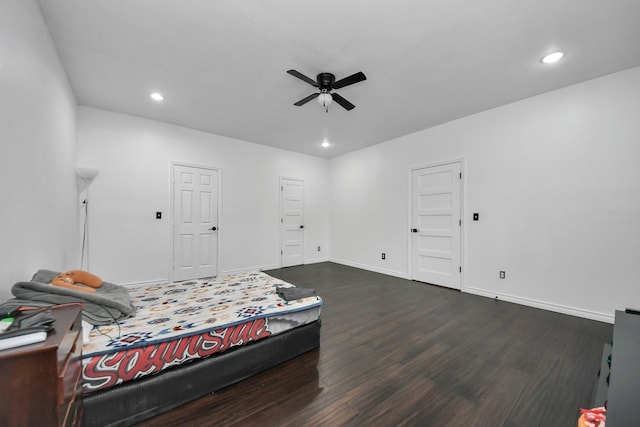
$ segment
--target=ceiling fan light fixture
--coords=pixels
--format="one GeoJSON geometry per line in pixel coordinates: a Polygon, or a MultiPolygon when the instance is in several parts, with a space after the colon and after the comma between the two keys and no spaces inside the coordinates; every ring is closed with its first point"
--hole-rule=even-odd
{"type": "Polygon", "coordinates": [[[333,99],[330,93],[326,92],[321,92],[323,93],[320,93],[317,99],[318,99],[318,103],[325,108],[329,108],[327,107],[332,103],[333,99]]]}
{"type": "Polygon", "coordinates": [[[155,92],[150,94],[150,98],[157,102],[160,102],[164,100],[164,96],[161,94],[157,92],[155,92]]]}

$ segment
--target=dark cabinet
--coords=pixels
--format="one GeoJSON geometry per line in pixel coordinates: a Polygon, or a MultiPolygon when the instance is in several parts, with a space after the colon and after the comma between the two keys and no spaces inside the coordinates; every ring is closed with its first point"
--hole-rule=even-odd
{"type": "Polygon", "coordinates": [[[624,427],[640,425],[638,410],[640,406],[640,315],[616,310],[612,345],[605,344],[599,378],[594,391],[592,406],[603,406],[607,401],[607,418],[606,423],[607,427],[624,427]]]}
{"type": "Polygon", "coordinates": [[[14,348],[0,351],[0,376],[3,382],[3,390],[0,402],[0,426],[77,426],[81,424],[83,407],[82,402],[82,360],[81,306],[77,305],[53,308],[52,313],[56,319],[44,342],[14,348]]]}

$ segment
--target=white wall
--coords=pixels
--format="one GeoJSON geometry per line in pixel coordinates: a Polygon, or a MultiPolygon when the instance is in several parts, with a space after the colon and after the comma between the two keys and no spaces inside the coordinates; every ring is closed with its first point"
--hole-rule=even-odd
{"type": "Polygon", "coordinates": [[[163,123],[86,107],[79,107],[78,118],[79,164],[101,170],[90,188],[90,270],[109,281],[125,283],[165,280],[169,277],[171,224],[171,184],[170,179],[171,161],[221,168],[222,190],[222,217],[219,223],[219,272],[278,267],[280,263],[279,176],[305,179],[305,264],[328,259],[329,207],[328,184],[328,160],[294,153],[163,123]],[[163,220],[155,219],[155,211],[163,212],[163,220]]]}
{"type": "Polygon", "coordinates": [[[34,0],[1,0],[0,5],[0,106],[0,224],[1,229],[0,246],[0,301],[11,297],[10,288],[16,282],[30,278],[38,268],[63,269],[78,267],[79,257],[76,199],[75,161],[77,152],[76,137],[76,102],[37,4],[34,0]]]}
{"type": "Polygon", "coordinates": [[[465,176],[465,240],[463,290],[599,320],[612,321],[614,310],[640,306],[640,68],[635,68],[494,109],[336,158],[331,160],[331,260],[408,278],[409,196],[408,170],[412,167],[458,158],[464,158],[465,176]],[[472,212],[480,213],[480,222],[471,222],[472,212]],[[507,279],[498,279],[498,270],[506,270],[507,279]],[[380,260],[380,252],[387,252],[387,261],[380,260]]]}

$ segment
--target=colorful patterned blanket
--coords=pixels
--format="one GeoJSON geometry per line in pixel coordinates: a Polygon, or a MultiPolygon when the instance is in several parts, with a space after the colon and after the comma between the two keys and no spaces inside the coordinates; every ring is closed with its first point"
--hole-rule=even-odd
{"type": "Polygon", "coordinates": [[[323,303],[321,298],[317,296],[290,301],[285,301],[276,294],[276,287],[291,287],[292,285],[261,272],[251,273],[233,274],[215,278],[156,285],[137,285],[127,287],[136,312],[135,316],[110,325],[96,326],[91,330],[89,342],[83,345],[83,357],[90,357],[177,339],[194,335],[207,331],[217,330],[273,316],[299,312],[315,307],[319,310],[323,303]]]}

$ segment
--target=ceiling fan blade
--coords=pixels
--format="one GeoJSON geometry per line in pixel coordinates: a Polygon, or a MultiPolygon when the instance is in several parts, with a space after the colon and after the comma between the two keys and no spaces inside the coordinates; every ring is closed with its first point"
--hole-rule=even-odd
{"type": "Polygon", "coordinates": [[[333,100],[347,110],[351,110],[356,107],[355,106],[337,93],[331,93],[333,100]]]}
{"type": "Polygon", "coordinates": [[[332,87],[334,89],[339,89],[346,86],[366,80],[366,76],[361,71],[350,76],[344,78],[335,82],[334,83],[332,87]]]}
{"type": "Polygon", "coordinates": [[[318,82],[310,78],[295,70],[291,69],[286,72],[302,80],[315,87],[318,87],[318,82]]]}
{"type": "Polygon", "coordinates": [[[294,104],[294,105],[299,106],[301,106],[310,101],[313,99],[317,98],[319,95],[319,93],[315,93],[313,94],[308,96],[295,103],[294,104]]]}

